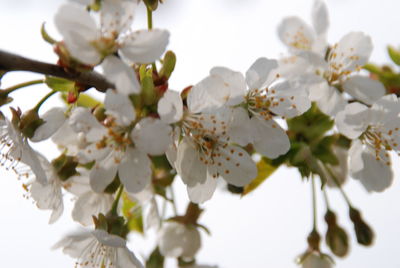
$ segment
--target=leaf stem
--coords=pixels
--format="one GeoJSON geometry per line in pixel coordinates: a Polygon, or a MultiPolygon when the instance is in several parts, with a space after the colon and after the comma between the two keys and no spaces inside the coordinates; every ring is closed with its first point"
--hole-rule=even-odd
{"type": "Polygon", "coordinates": [[[29,86],[37,84],[41,84],[45,82],[44,81],[43,79],[37,79],[39,80],[35,80],[29,81],[14,85],[14,86],[4,89],[0,91],[2,93],[6,93],[8,94],[18,89],[29,86]]]}

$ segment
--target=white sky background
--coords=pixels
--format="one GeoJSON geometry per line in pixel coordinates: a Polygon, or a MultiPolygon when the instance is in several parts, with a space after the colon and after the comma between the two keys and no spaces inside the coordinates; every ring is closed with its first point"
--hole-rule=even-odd
{"type": "MultiPolygon", "coordinates": [[[[169,29],[171,36],[169,48],[177,54],[178,60],[176,69],[170,81],[170,87],[179,90],[204,78],[212,67],[218,65],[244,72],[257,57],[277,57],[286,51],[276,36],[276,27],[284,16],[297,15],[309,22],[312,0],[282,0],[278,1],[256,0],[247,1],[241,0],[168,0],[154,15],[154,26],[169,29]]],[[[202,233],[203,247],[198,256],[199,261],[210,264],[218,264],[222,268],[262,267],[281,268],[296,267],[293,260],[306,249],[306,237],[311,229],[311,200],[310,185],[302,182],[296,170],[281,168],[255,192],[242,199],[219,190],[211,200],[205,204],[206,212],[199,221],[212,230],[211,238],[202,233]]],[[[1,171],[0,186],[0,251],[1,267],[21,268],[26,267],[73,267],[74,261],[60,252],[48,249],[64,234],[79,226],[71,221],[69,205],[60,221],[51,226],[47,225],[49,213],[37,209],[30,200],[24,200],[21,184],[13,176],[1,171]]],[[[358,182],[350,181],[345,188],[355,206],[361,209],[365,218],[375,229],[377,238],[373,247],[365,248],[357,245],[347,214],[347,208],[337,191],[330,191],[331,206],[338,212],[339,221],[351,234],[351,252],[348,257],[342,260],[337,259],[337,267],[344,268],[364,267],[369,268],[381,267],[390,268],[400,268],[399,247],[398,242],[400,238],[399,183],[396,179],[394,185],[383,194],[367,194],[358,182]]],[[[372,62],[388,62],[385,50],[387,44],[398,45],[400,35],[398,12],[400,5],[397,0],[327,0],[331,24],[328,36],[330,42],[335,42],[349,31],[363,31],[371,35],[375,45],[372,62]]],[[[52,24],[52,18],[58,7],[64,1],[0,0],[0,48],[37,59],[52,62],[56,60],[51,47],[40,39],[40,24],[46,20],[50,34],[58,37],[52,24]]],[[[23,90],[14,96],[22,107],[32,107],[47,90],[42,86],[36,86],[23,90]]],[[[2,88],[36,77],[25,73],[17,73],[5,77],[2,82],[2,88]]],[[[137,254],[145,253],[150,244],[133,236],[130,245],[137,254]]],[[[186,192],[181,183],[174,188],[181,203],[180,211],[186,206],[186,192]]],[[[145,27],[145,13],[143,7],[138,13],[134,25],[135,29],[145,27]]],[[[322,216],[325,211],[323,200],[319,198],[320,230],[326,231],[322,216]]],[[[393,162],[396,167],[396,178],[399,173],[397,157],[393,162]]]]}

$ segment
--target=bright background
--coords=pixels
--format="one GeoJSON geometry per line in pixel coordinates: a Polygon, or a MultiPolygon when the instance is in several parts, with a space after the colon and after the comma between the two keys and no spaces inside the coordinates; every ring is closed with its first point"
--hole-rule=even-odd
{"type": "MultiPolygon", "coordinates": [[[[212,67],[218,65],[244,72],[257,57],[278,57],[286,51],[276,36],[276,27],[284,16],[297,15],[310,22],[311,0],[284,0],[276,1],[254,0],[213,0],[189,1],[167,0],[154,15],[154,27],[167,28],[171,33],[169,48],[177,54],[178,60],[176,70],[170,82],[171,88],[179,90],[204,78],[212,67]]],[[[306,249],[306,237],[311,228],[311,200],[310,185],[302,182],[295,169],[281,168],[255,192],[241,199],[223,191],[217,192],[211,201],[205,204],[206,212],[200,220],[212,230],[212,237],[202,234],[203,247],[198,256],[198,261],[210,264],[218,264],[220,268],[265,267],[284,268],[295,267],[294,258],[306,249]]],[[[50,212],[38,210],[31,201],[24,199],[21,184],[10,174],[2,171],[0,181],[0,249],[1,267],[21,268],[26,267],[73,267],[75,261],[57,251],[51,251],[50,247],[66,233],[78,227],[70,218],[70,204],[60,220],[50,227],[47,223],[50,212]]],[[[393,186],[383,194],[367,194],[360,184],[351,180],[345,188],[355,206],[361,209],[365,218],[375,229],[377,236],[374,247],[366,248],[357,246],[347,214],[347,208],[337,190],[330,191],[331,206],[338,212],[339,222],[351,232],[351,254],[343,260],[337,259],[337,268],[371,267],[400,268],[399,248],[398,243],[400,238],[399,183],[396,179],[393,186]]],[[[375,47],[371,60],[378,63],[388,62],[385,50],[387,44],[398,45],[400,35],[398,13],[400,5],[398,0],[367,1],[363,0],[327,0],[331,24],[328,37],[331,44],[350,31],[364,31],[372,36],[375,47]]],[[[39,1],[23,0],[0,0],[0,48],[12,52],[40,60],[55,62],[56,58],[50,46],[40,39],[41,22],[46,21],[48,30],[54,36],[58,36],[53,26],[53,17],[59,5],[66,1],[56,0],[39,1]]],[[[37,99],[47,91],[42,85],[23,90],[14,96],[22,107],[32,107],[37,99]]],[[[2,82],[2,88],[37,77],[26,73],[15,73],[5,77],[2,82]]],[[[146,254],[151,245],[139,237],[132,237],[129,245],[138,254],[146,254]]],[[[175,188],[179,200],[183,201],[178,209],[183,210],[186,205],[186,191],[179,182],[175,188]]],[[[133,26],[136,30],[145,26],[145,11],[141,7],[133,26]]],[[[325,211],[324,202],[319,198],[320,230],[324,233],[325,227],[322,216],[325,211]]],[[[394,159],[396,178],[399,173],[398,159],[394,159]]],[[[55,151],[49,151],[49,155],[56,155],[55,151]]]]}

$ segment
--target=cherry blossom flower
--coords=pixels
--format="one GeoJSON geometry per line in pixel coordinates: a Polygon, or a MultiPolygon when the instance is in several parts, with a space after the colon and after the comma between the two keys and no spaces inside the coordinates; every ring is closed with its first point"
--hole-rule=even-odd
{"type": "Polygon", "coordinates": [[[391,165],[390,156],[388,151],[392,150],[398,153],[400,152],[400,136],[399,132],[400,126],[400,115],[399,101],[395,94],[384,96],[373,104],[370,108],[358,102],[348,104],[342,112],[338,113],[336,120],[336,124],[340,132],[353,140],[349,153],[350,161],[350,172],[353,178],[358,179],[368,191],[383,191],[391,185],[393,178],[393,173],[391,169],[391,165]]]}
{"type": "Polygon", "coordinates": [[[126,240],[118,236],[110,234],[103,230],[85,231],[69,235],[68,235],[52,247],[55,249],[62,248],[64,253],[72,257],[77,259],[76,265],[81,267],[106,268],[143,268],[143,266],[133,253],[126,247],[126,240]]]}
{"type": "Polygon", "coordinates": [[[137,6],[139,1],[116,0],[106,0],[102,2],[100,14],[100,27],[98,27],[94,18],[80,6],[72,3],[64,4],[60,8],[55,16],[55,23],[58,30],[64,38],[64,42],[68,50],[74,58],[86,64],[92,65],[96,65],[103,61],[103,68],[105,76],[116,85],[118,92],[127,94],[139,93],[140,87],[133,69],[128,66],[120,59],[112,54],[118,52],[123,58],[136,63],[150,63],[160,58],[168,43],[169,34],[167,31],[158,29],[146,30],[142,30],[133,32],[129,29],[133,21],[134,12],[137,6]]]}

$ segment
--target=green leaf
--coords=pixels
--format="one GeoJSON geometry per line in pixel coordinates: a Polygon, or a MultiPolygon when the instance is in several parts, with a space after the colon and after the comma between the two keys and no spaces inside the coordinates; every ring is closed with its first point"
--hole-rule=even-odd
{"type": "Polygon", "coordinates": [[[396,49],[392,46],[389,45],[387,49],[388,49],[388,52],[390,57],[395,64],[400,66],[400,50],[396,49]]]}
{"type": "Polygon", "coordinates": [[[163,268],[164,266],[164,256],[162,256],[160,252],[158,247],[156,247],[151,254],[146,262],[145,268],[163,268]]]}
{"type": "Polygon", "coordinates": [[[163,65],[159,72],[160,77],[166,77],[168,80],[175,68],[176,62],[176,55],[171,51],[167,51],[163,59],[163,65]]]}
{"type": "Polygon", "coordinates": [[[125,218],[126,218],[128,227],[130,231],[135,231],[140,233],[143,234],[144,228],[143,230],[143,225],[142,210],[139,204],[138,203],[133,201],[124,193],[122,196],[122,213],[125,218]]]}
{"type": "Polygon", "coordinates": [[[249,184],[244,187],[244,192],[243,190],[242,196],[244,196],[255,190],[257,188],[268,178],[276,171],[279,166],[276,166],[272,165],[270,160],[266,158],[262,158],[257,164],[258,174],[256,178],[252,180],[249,184]]]}
{"type": "Polygon", "coordinates": [[[45,78],[45,82],[48,87],[56,91],[62,92],[66,92],[75,91],[75,83],[76,82],[65,79],[57,77],[50,76],[46,76],[45,78]]]}

